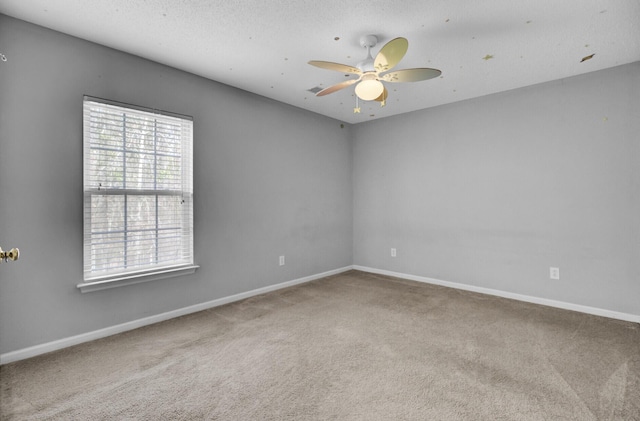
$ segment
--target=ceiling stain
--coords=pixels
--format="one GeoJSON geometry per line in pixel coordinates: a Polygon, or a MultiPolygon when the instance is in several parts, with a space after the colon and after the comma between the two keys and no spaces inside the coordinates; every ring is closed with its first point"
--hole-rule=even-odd
{"type": "Polygon", "coordinates": [[[595,53],[590,55],[589,55],[582,58],[580,62],[581,62],[581,63],[591,59],[594,57],[595,53]]]}

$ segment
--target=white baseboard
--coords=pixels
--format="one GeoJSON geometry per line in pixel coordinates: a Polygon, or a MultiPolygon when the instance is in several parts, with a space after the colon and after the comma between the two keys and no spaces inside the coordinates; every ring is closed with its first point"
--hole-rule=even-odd
{"type": "Polygon", "coordinates": [[[0,354],[0,365],[14,362],[79,344],[102,338],[152,324],[226,304],[262,294],[344,272],[352,269],[352,265],[345,267],[285,282],[249,291],[191,306],[128,322],[54,341],[14,351],[0,354]]]}
{"type": "Polygon", "coordinates": [[[640,315],[635,315],[554,300],[530,296],[498,290],[413,275],[356,265],[352,265],[337,269],[257,289],[152,316],[78,335],[6,353],[0,355],[0,364],[6,364],[109,336],[196,312],[212,308],[258,295],[348,271],[352,269],[377,274],[470,291],[569,310],[631,322],[640,323],[640,315]]]}
{"type": "Polygon", "coordinates": [[[506,298],[574,311],[631,322],[640,323],[640,315],[630,314],[565,302],[549,299],[525,295],[481,287],[430,278],[361,266],[355,265],[352,268],[360,271],[378,274],[442,286],[506,298]]]}

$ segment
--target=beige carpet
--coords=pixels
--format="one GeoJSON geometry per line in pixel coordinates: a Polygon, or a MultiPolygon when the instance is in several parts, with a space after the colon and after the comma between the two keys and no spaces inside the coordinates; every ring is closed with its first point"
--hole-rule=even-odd
{"type": "Polygon", "coordinates": [[[527,420],[640,420],[640,325],[408,281],[353,271],[290,288],[1,367],[0,372],[0,412],[2,420],[38,420],[42,419],[95,420],[128,419],[143,420],[527,420]]]}

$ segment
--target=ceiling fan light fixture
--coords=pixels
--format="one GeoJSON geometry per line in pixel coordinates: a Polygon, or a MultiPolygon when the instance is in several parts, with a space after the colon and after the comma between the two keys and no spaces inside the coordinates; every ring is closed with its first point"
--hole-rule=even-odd
{"type": "Polygon", "coordinates": [[[358,97],[363,100],[367,101],[371,101],[375,100],[383,94],[384,90],[384,86],[380,81],[373,79],[369,80],[364,80],[357,84],[355,88],[355,92],[358,97]]]}
{"type": "Polygon", "coordinates": [[[360,113],[358,100],[379,102],[381,107],[385,106],[388,94],[382,82],[392,83],[421,81],[431,79],[441,75],[441,71],[437,69],[425,68],[415,68],[390,71],[397,65],[407,52],[408,46],[408,41],[401,37],[395,38],[384,45],[377,54],[375,60],[371,55],[371,48],[377,44],[377,37],[373,35],[366,35],[360,39],[360,46],[367,48],[367,57],[355,66],[323,61],[314,60],[307,62],[311,65],[328,70],[339,71],[348,77],[352,75],[360,76],[356,79],[349,79],[326,88],[316,93],[316,96],[324,96],[350,86],[355,85],[356,106],[353,113],[360,113]]]}

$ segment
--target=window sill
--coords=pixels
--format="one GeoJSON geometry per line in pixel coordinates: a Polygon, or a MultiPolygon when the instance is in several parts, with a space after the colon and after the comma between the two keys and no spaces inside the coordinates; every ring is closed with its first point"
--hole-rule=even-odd
{"type": "Polygon", "coordinates": [[[95,278],[77,285],[77,288],[83,293],[96,291],[146,282],[162,279],[186,275],[194,273],[199,266],[195,265],[189,265],[187,266],[182,266],[166,268],[151,272],[133,273],[109,277],[95,278]]]}

